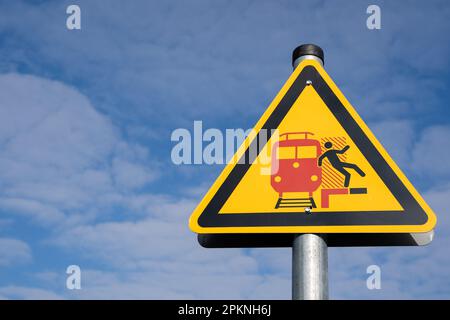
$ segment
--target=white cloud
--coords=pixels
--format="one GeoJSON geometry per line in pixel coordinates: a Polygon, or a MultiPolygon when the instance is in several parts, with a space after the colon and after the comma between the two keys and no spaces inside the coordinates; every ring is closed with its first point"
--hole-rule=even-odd
{"type": "Polygon", "coordinates": [[[436,181],[442,181],[450,176],[450,156],[450,148],[448,147],[450,139],[450,126],[432,126],[423,131],[414,149],[413,156],[413,168],[419,173],[425,176],[436,179],[436,181]]]}
{"type": "Polygon", "coordinates": [[[60,300],[63,298],[55,293],[50,291],[38,288],[31,287],[15,286],[6,286],[4,287],[0,287],[0,299],[19,299],[42,300],[60,300]]]}
{"type": "Polygon", "coordinates": [[[141,187],[148,183],[152,181],[156,178],[156,172],[152,171],[147,167],[143,165],[138,164],[119,158],[114,158],[112,164],[112,171],[114,182],[120,187],[127,189],[132,189],[141,187]]]}
{"type": "Polygon", "coordinates": [[[20,240],[8,238],[0,238],[0,267],[9,266],[17,264],[29,263],[32,259],[32,255],[30,247],[24,242],[20,240]]]}
{"type": "Polygon", "coordinates": [[[109,119],[95,110],[87,99],[75,89],[58,82],[33,76],[16,74],[0,75],[0,165],[1,192],[0,205],[6,212],[28,215],[43,223],[61,223],[66,218],[65,223],[82,219],[92,219],[96,208],[107,207],[122,200],[121,193],[144,186],[155,179],[157,172],[142,164],[151,161],[146,150],[138,145],[126,142],[109,119]]]}
{"type": "Polygon", "coordinates": [[[400,167],[401,169],[410,171],[419,177],[426,178],[430,181],[438,182],[445,185],[450,177],[450,162],[445,160],[450,158],[450,149],[445,147],[450,139],[450,126],[446,125],[433,125],[423,128],[421,128],[410,120],[389,120],[375,123],[371,127],[376,136],[400,167]]]}
{"type": "MultiPolygon", "coordinates": [[[[84,286],[82,290],[77,292],[72,293],[71,297],[75,298],[94,299],[103,299],[107,298],[114,299],[226,299],[247,298],[258,286],[263,285],[265,280],[260,276],[256,274],[243,274],[239,273],[223,274],[214,274],[214,270],[210,269],[207,273],[200,273],[192,274],[185,270],[181,267],[177,272],[129,272],[123,275],[102,271],[102,272],[91,270],[84,272],[84,286]]],[[[219,263],[215,264],[211,264],[211,267],[219,265],[219,263]]],[[[276,293],[272,292],[276,299],[276,293]]]]}
{"type": "Polygon", "coordinates": [[[389,121],[385,121],[377,123],[371,127],[376,137],[383,145],[387,151],[402,169],[408,169],[411,165],[411,160],[413,149],[413,144],[416,136],[412,122],[407,120],[393,120],[389,121]]]}

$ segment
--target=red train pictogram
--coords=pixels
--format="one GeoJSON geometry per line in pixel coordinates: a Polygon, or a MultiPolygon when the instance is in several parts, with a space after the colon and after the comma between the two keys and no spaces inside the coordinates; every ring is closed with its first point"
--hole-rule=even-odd
{"type": "Polygon", "coordinates": [[[314,134],[310,132],[288,132],[280,135],[279,141],[275,143],[272,149],[272,159],[271,184],[274,190],[279,193],[279,197],[282,198],[284,192],[308,192],[309,197],[312,197],[313,192],[317,190],[321,184],[322,176],[322,168],[318,166],[318,159],[321,154],[321,148],[319,140],[308,138],[314,134]]]}

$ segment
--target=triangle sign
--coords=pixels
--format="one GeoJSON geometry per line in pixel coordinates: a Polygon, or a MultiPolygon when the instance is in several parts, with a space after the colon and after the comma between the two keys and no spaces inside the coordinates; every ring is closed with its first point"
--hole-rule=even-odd
{"type": "Polygon", "coordinates": [[[433,212],[394,162],[318,62],[305,59],[296,69],[200,203],[191,215],[189,224],[192,231],[199,233],[418,233],[432,231],[437,220],[433,212]]]}

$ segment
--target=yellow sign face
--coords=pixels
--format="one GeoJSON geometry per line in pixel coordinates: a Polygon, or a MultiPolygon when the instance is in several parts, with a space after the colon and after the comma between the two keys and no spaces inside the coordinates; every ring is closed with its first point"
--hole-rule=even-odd
{"type": "Polygon", "coordinates": [[[427,232],[433,229],[437,219],[432,211],[400,170],[326,73],[320,64],[311,60],[305,60],[298,66],[233,158],[228,164],[191,216],[190,227],[194,232],[201,233],[407,233],[427,232]]]}

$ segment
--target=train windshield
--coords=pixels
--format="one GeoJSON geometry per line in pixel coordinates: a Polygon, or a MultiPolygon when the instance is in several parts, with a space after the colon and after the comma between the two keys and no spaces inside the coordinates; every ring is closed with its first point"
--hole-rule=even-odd
{"type": "Polygon", "coordinates": [[[297,148],[297,158],[305,159],[312,158],[316,158],[317,156],[317,147],[315,146],[300,146],[298,147],[297,148]]]}
{"type": "Polygon", "coordinates": [[[287,146],[285,147],[279,147],[277,151],[278,153],[278,159],[306,159],[317,158],[318,154],[316,146],[287,146]]]}
{"type": "Polygon", "coordinates": [[[296,157],[296,147],[294,146],[290,146],[286,147],[282,147],[278,148],[278,159],[295,159],[296,157]]]}

